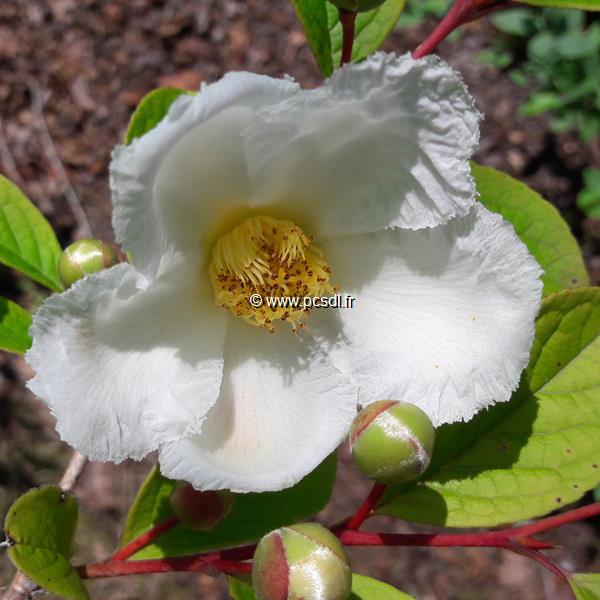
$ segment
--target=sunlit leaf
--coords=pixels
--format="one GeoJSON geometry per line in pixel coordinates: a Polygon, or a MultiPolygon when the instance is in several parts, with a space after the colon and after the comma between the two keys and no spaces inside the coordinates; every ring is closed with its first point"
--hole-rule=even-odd
{"type": "Polygon", "coordinates": [[[57,264],[62,250],[50,225],[42,214],[22,192],[19,188],[6,178],[0,175],[0,262],[19,271],[43,285],[53,290],[58,291],[63,290],[57,272],[57,264]]]}
{"type": "Polygon", "coordinates": [[[13,545],[9,548],[8,553],[15,566],[41,587],[62,597],[72,600],[86,600],[90,597],[77,571],[69,562],[78,516],[78,507],[74,498],[55,487],[47,487],[32,490],[19,498],[11,507],[7,515],[4,527],[6,535],[13,545]]]}

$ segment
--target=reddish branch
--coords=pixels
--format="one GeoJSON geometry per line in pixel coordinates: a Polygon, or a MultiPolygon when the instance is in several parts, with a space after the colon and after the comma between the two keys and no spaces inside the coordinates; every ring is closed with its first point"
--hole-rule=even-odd
{"type": "Polygon", "coordinates": [[[112,561],[122,561],[127,559],[138,551],[147,546],[161,535],[179,524],[180,520],[175,516],[172,516],[164,521],[156,525],[127,544],[116,551],[111,558],[112,561]]]}
{"type": "Polygon", "coordinates": [[[217,553],[211,554],[156,559],[127,561],[121,560],[111,560],[82,566],[78,568],[81,577],[88,579],[120,576],[124,575],[182,571],[189,572],[219,572],[227,574],[249,574],[252,570],[252,564],[221,559],[217,553]]]}
{"type": "MultiPolygon", "coordinates": [[[[535,534],[544,532],[572,522],[600,515],[600,502],[547,518],[525,526],[485,532],[456,534],[395,534],[357,531],[348,527],[335,531],[344,545],[352,546],[490,547],[507,549],[529,557],[538,562],[558,577],[565,579],[566,573],[540,550],[553,548],[553,544],[531,538],[535,534]]],[[[110,577],[133,574],[166,572],[171,571],[203,571],[211,573],[217,571],[228,574],[246,574],[251,572],[253,566],[247,560],[251,559],[256,546],[252,545],[231,549],[181,557],[146,560],[124,560],[116,558],[130,552],[129,556],[178,523],[171,518],[159,524],[121,549],[109,560],[79,567],[82,578],[110,577]]],[[[380,490],[375,486],[368,498],[348,524],[353,524],[368,517],[380,496],[380,490]]]]}
{"type": "Polygon", "coordinates": [[[352,530],[358,530],[362,524],[372,513],[384,492],[386,488],[384,484],[375,483],[367,498],[352,518],[347,522],[347,529],[352,530]]]}
{"type": "Polygon", "coordinates": [[[414,59],[421,58],[429,54],[449,35],[457,28],[466,23],[480,18],[493,11],[511,7],[513,3],[509,0],[456,0],[450,10],[444,18],[423,43],[419,45],[412,55],[414,59]]]}
{"type": "MultiPolygon", "coordinates": [[[[499,536],[493,535],[494,532],[487,532],[468,534],[397,534],[355,531],[346,529],[339,534],[340,541],[347,546],[400,546],[407,547],[411,546],[426,547],[493,547],[511,549],[511,542],[515,539],[507,535],[499,536]]],[[[549,549],[555,547],[548,543],[526,537],[519,537],[517,543],[533,549],[549,549]]]]}
{"type": "Polygon", "coordinates": [[[355,35],[355,25],[357,13],[355,12],[340,8],[339,11],[339,17],[342,28],[342,45],[341,66],[351,61],[353,44],[355,35]]]}

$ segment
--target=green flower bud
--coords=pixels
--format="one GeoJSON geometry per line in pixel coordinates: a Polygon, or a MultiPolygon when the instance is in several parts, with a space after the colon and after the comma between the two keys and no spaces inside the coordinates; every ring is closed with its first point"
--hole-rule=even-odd
{"type": "Polygon", "coordinates": [[[385,0],[329,0],[332,4],[339,8],[344,9],[348,11],[355,12],[366,12],[374,9],[378,7],[383,4],[385,0]]]}
{"type": "Polygon", "coordinates": [[[99,240],[91,239],[83,239],[75,242],[68,246],[62,253],[58,262],[58,273],[63,285],[67,288],[86,275],[91,274],[114,265],[118,262],[117,256],[112,248],[107,244],[99,240]]]}
{"type": "Polygon", "coordinates": [[[191,484],[181,482],[174,490],[170,498],[170,504],[173,512],[185,528],[201,531],[206,531],[211,529],[224,519],[230,513],[235,497],[229,490],[209,491],[196,491],[191,484]]]}
{"type": "Polygon", "coordinates": [[[419,408],[409,403],[386,400],[382,400],[369,405],[356,416],[350,430],[350,441],[353,458],[360,470],[370,479],[379,483],[394,484],[412,480],[420,476],[429,466],[435,439],[435,430],[428,416],[419,408]]]}
{"type": "Polygon", "coordinates": [[[324,600],[344,600],[350,595],[352,575],[347,555],[339,539],[327,529],[317,523],[304,523],[278,529],[264,536],[259,543],[254,555],[252,578],[254,589],[259,600],[315,599],[324,600]]]}

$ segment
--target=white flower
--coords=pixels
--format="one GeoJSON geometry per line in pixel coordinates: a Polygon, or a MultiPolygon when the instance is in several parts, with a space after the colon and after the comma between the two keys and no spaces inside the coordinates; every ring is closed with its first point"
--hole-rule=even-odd
{"type": "Polygon", "coordinates": [[[508,399],[526,365],[541,293],[540,270],[508,223],[478,205],[467,162],[477,144],[479,116],[460,78],[442,61],[377,54],[361,64],[344,67],[318,89],[303,92],[293,81],[241,73],[229,74],[197,95],[179,97],[158,127],[114,154],[111,171],[116,239],[133,257],[132,264],[122,264],[78,282],[68,291],[48,298],[35,317],[28,360],[37,373],[29,387],[52,408],[61,438],[94,460],[140,458],[158,447],[162,473],[204,489],[230,488],[235,491],[279,490],[298,481],[334,450],[346,434],[358,404],[389,398],[412,402],[424,409],[435,424],[469,419],[482,408],[508,399]],[[290,295],[331,293],[336,288],[357,298],[354,309],[313,309],[310,313],[270,314],[247,304],[249,292],[271,293],[288,285],[290,295]]]}

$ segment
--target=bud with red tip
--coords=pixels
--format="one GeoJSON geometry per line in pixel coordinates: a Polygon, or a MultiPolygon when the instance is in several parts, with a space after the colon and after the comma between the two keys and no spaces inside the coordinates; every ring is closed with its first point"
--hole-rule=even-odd
{"type": "Polygon", "coordinates": [[[359,469],[371,480],[385,484],[397,484],[417,478],[426,470],[429,465],[434,446],[435,430],[428,416],[416,406],[408,403],[389,400],[383,400],[371,404],[361,411],[354,420],[350,432],[350,440],[352,455],[359,469]]]}
{"type": "Polygon", "coordinates": [[[224,519],[230,513],[235,497],[229,490],[209,491],[196,491],[191,484],[181,483],[174,490],[170,498],[171,509],[175,515],[181,522],[184,527],[199,531],[206,531],[211,529],[224,519]]]}
{"type": "Polygon", "coordinates": [[[316,523],[302,523],[274,530],[263,537],[258,545],[254,556],[252,578],[255,593],[260,600],[280,600],[295,599],[344,600],[350,595],[352,576],[347,555],[338,538],[327,529],[316,523]]]}

